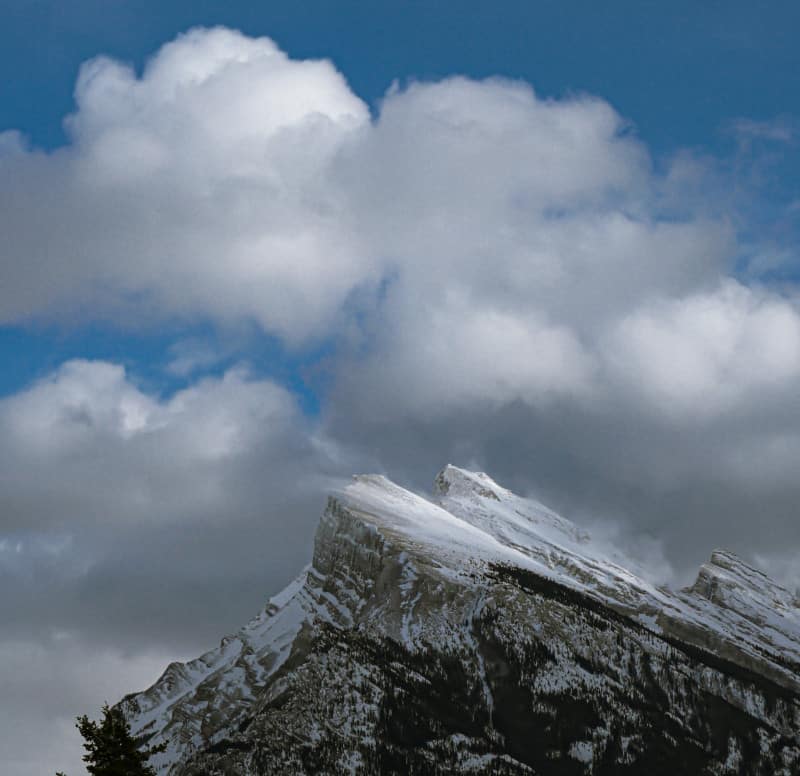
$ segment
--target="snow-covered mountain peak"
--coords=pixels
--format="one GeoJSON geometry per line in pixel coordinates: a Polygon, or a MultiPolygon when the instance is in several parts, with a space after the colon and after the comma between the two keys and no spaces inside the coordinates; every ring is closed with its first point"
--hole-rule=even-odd
{"type": "Polygon", "coordinates": [[[709,561],[701,566],[696,580],[690,589],[692,594],[707,599],[716,605],[733,611],[761,626],[769,619],[777,618],[793,624],[800,631],[800,610],[795,596],[763,572],[746,563],[734,553],[726,550],[714,550],[709,561]]]}
{"type": "MultiPolygon", "coordinates": [[[[170,665],[156,685],[122,702],[135,733],[169,745],[154,761],[159,776],[196,776],[207,773],[258,774],[320,772],[320,763],[336,762],[329,773],[530,773],[532,769],[486,770],[489,764],[527,762],[546,773],[554,751],[544,754],[517,725],[532,708],[553,708],[558,725],[569,721],[552,699],[572,709],[574,691],[599,704],[587,719],[617,711],[590,738],[581,724],[559,757],[580,760],[594,745],[626,763],[633,750],[613,749],[608,730],[621,726],[626,741],[649,734],[641,709],[669,708],[668,724],[700,714],[704,725],[724,724],[732,707],[756,721],[737,721],[742,730],[760,729],[747,745],[785,754],[787,769],[758,772],[790,773],[800,757],[791,740],[800,722],[800,690],[800,614],[789,592],[730,552],[714,551],[692,587],[679,592],[653,585],[623,557],[536,500],[518,496],[483,473],[447,466],[437,475],[431,497],[416,494],[377,474],[359,475],[330,497],[317,529],[312,564],[245,627],[193,662],[170,665]],[[433,742],[415,749],[423,765],[408,771],[407,730],[391,732],[403,704],[428,703],[432,707],[402,714],[415,721],[431,714],[433,742]],[[400,752],[401,771],[384,768],[378,752],[389,744],[400,752]],[[472,707],[485,709],[483,723],[457,716],[472,707]],[[430,770],[429,754],[448,766],[440,771],[430,770]],[[533,694],[521,705],[513,705],[521,688],[533,694]],[[723,705],[697,705],[694,699],[714,697],[723,705]],[[442,726],[450,718],[460,720],[448,734],[442,726]]],[[[687,722],[691,734],[714,742],[718,738],[687,722]]],[[[706,772],[691,763],[675,772],[706,772]]],[[[690,735],[670,728],[669,741],[690,735]]],[[[653,748],[642,738],[642,754],[653,748]]]]}
{"type": "Polygon", "coordinates": [[[510,546],[529,549],[545,546],[573,547],[577,545],[586,545],[591,538],[588,533],[535,499],[520,497],[500,485],[483,472],[472,472],[448,464],[435,478],[433,494],[434,500],[451,513],[472,524],[510,546]]]}
{"type": "Polygon", "coordinates": [[[747,563],[734,552],[724,549],[715,549],[711,554],[709,561],[706,565],[710,568],[716,569],[720,573],[736,579],[746,586],[760,588],[766,585],[774,587],[779,587],[766,573],[747,563]]]}
{"type": "Polygon", "coordinates": [[[519,553],[496,538],[481,525],[466,519],[432,500],[416,494],[397,485],[381,474],[354,475],[352,483],[334,495],[334,506],[339,505],[370,527],[422,557],[433,558],[456,571],[472,559],[519,561],[519,553]]]}
{"type": "Polygon", "coordinates": [[[493,499],[499,501],[502,494],[510,494],[484,472],[474,472],[460,468],[448,463],[438,474],[434,480],[433,497],[458,496],[474,496],[493,499]]]}
{"type": "Polygon", "coordinates": [[[503,562],[534,567],[542,573],[573,576],[583,557],[590,556],[594,565],[603,565],[607,570],[617,567],[616,559],[604,554],[601,548],[589,546],[589,534],[536,500],[519,497],[482,472],[474,472],[448,465],[436,477],[431,498],[415,494],[397,485],[384,476],[375,474],[355,475],[349,485],[336,494],[335,499],[383,532],[427,557],[432,557],[457,571],[465,564],[503,562]]]}
{"type": "MultiPolygon", "coordinates": [[[[439,574],[463,576],[499,563],[522,568],[598,600],[659,633],[673,633],[721,653],[742,665],[757,665],[781,681],[798,684],[792,666],[800,664],[800,614],[789,592],[731,553],[718,550],[701,569],[696,584],[685,591],[672,591],[652,583],[634,560],[602,542],[592,540],[590,534],[535,499],[520,497],[497,483],[488,475],[448,465],[437,475],[430,499],[410,492],[380,475],[359,475],[336,497],[351,514],[409,553],[409,557],[437,569],[439,574]]],[[[363,542],[360,532],[347,541],[363,542]]]]}
{"type": "Polygon", "coordinates": [[[776,679],[798,685],[793,666],[800,665],[800,612],[794,604],[792,595],[762,572],[750,567],[731,552],[716,551],[702,568],[694,587],[678,592],[654,585],[632,560],[614,548],[593,540],[590,534],[535,499],[520,497],[497,483],[488,475],[448,465],[436,477],[431,499],[409,492],[381,475],[358,475],[338,498],[365,521],[416,556],[459,576],[462,572],[499,563],[519,567],[597,599],[660,633],[670,632],[714,650],[743,665],[759,665],[776,679]]]}

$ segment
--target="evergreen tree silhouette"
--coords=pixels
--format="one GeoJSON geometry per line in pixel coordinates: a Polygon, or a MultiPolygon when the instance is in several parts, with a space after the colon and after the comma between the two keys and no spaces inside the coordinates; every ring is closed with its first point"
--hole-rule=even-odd
{"type": "MultiPolygon", "coordinates": [[[[110,708],[107,703],[102,706],[102,719],[97,723],[84,715],[77,718],[76,726],[84,739],[84,748],[87,752],[83,757],[87,770],[91,776],[156,776],[154,769],[147,764],[152,755],[165,750],[165,744],[154,747],[141,748],[145,740],[136,738],[131,734],[130,727],[122,711],[117,708],[110,708]]],[[[55,776],[66,776],[62,772],[55,776]]]]}

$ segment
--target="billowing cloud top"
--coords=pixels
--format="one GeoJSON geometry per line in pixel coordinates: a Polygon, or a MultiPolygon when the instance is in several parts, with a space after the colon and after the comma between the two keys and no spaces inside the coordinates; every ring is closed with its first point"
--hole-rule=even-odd
{"type": "Polygon", "coordinates": [[[0,226],[7,242],[0,294],[0,320],[12,322],[76,312],[88,317],[113,315],[117,321],[185,319],[252,320],[290,345],[339,337],[366,316],[371,357],[357,366],[359,380],[397,385],[396,373],[421,375],[416,392],[399,391],[394,398],[412,413],[482,400],[500,405],[516,399],[537,405],[555,395],[594,400],[620,387],[673,413],[713,412],[753,393],[747,387],[786,383],[796,377],[796,305],[773,292],[752,290],[729,276],[736,254],[732,229],[722,216],[699,206],[677,217],[669,204],[680,196],[675,175],[656,175],[642,145],[608,103],[585,96],[543,101],[524,83],[456,78],[389,91],[375,119],[329,61],[293,61],[272,42],[224,29],[196,29],[163,46],[141,73],[105,57],[84,64],[76,84],[76,112],[66,120],[73,143],[49,156],[26,148],[13,133],[5,133],[2,162],[0,226]]]}
{"type": "MultiPolygon", "coordinates": [[[[194,29],[162,47],[140,72],[104,56],[84,64],[76,81],[76,111],[66,120],[71,143],[50,154],[28,148],[16,133],[6,132],[0,144],[0,225],[5,245],[0,281],[0,320],[11,323],[69,315],[126,326],[167,325],[172,321],[252,322],[291,348],[322,342],[334,346],[333,389],[326,413],[346,444],[346,426],[385,425],[399,419],[443,422],[518,405],[534,415],[566,409],[610,421],[624,411],[640,429],[721,428],[733,416],[748,448],[787,449],[766,438],[758,419],[789,406],[800,376],[800,318],[795,297],[735,275],[741,251],[730,215],[709,201],[701,166],[684,155],[659,173],[629,125],[602,99],[581,95],[556,100],[539,98],[528,84],[497,79],[475,81],[460,77],[390,89],[374,117],[330,62],[292,60],[270,40],[221,29],[194,29]]],[[[134,426],[160,416],[140,395],[121,420],[134,445],[134,426]]],[[[716,465],[733,457],[726,447],[716,465]]],[[[646,481],[649,463],[635,472],[646,481]]]]}
{"type": "Polygon", "coordinates": [[[75,89],[77,112],[66,120],[73,144],[49,156],[23,150],[7,136],[1,174],[2,222],[9,260],[3,266],[0,318],[8,322],[75,308],[139,318],[147,308],[162,318],[181,315],[255,319],[265,328],[293,340],[317,333],[328,324],[351,289],[370,276],[370,270],[327,172],[338,150],[368,122],[368,111],[329,62],[292,61],[268,39],[252,39],[226,29],[194,30],[162,48],[138,78],[131,68],[103,57],[84,64],[75,89]]]}

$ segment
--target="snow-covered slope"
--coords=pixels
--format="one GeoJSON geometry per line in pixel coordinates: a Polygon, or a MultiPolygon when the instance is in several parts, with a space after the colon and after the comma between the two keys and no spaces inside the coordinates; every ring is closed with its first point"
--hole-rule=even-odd
{"type": "Polygon", "coordinates": [[[701,568],[696,583],[686,591],[675,592],[650,584],[636,569],[635,561],[594,546],[588,534],[536,501],[521,498],[496,484],[485,473],[472,473],[449,465],[438,476],[435,483],[437,500],[447,511],[521,552],[533,562],[519,564],[590,594],[621,612],[634,616],[644,625],[659,633],[672,633],[722,654],[800,690],[800,609],[790,593],[761,572],[749,566],[732,553],[717,549],[701,568]]]}
{"type": "Polygon", "coordinates": [[[596,546],[585,532],[536,501],[518,497],[485,475],[447,466],[436,478],[432,498],[418,496],[377,475],[362,475],[330,499],[316,535],[313,563],[248,625],[194,662],[170,665],[154,686],[122,703],[135,731],[169,745],[154,763],[162,774],[373,773],[534,773],[545,761],[552,773],[604,773],[622,767],[644,766],[656,751],[674,766],[706,768],[694,772],[797,773],[800,766],[797,732],[800,715],[800,609],[787,591],[728,552],[716,551],[689,590],[674,592],[647,582],[630,560],[596,546]]]}

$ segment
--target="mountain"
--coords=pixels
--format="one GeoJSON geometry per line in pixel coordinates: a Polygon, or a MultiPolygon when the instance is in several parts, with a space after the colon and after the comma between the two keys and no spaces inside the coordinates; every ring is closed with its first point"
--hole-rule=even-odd
{"type": "Polygon", "coordinates": [[[213,650],[186,664],[172,663],[153,687],[120,703],[135,732],[169,748],[153,760],[159,773],[171,776],[301,774],[800,774],[800,607],[788,591],[729,552],[715,551],[690,588],[676,592],[650,583],[628,559],[593,542],[590,536],[540,503],[514,495],[485,475],[447,466],[436,478],[432,497],[422,498],[377,475],[356,476],[346,488],[330,497],[317,530],[312,563],[252,621],[213,650]]]}

